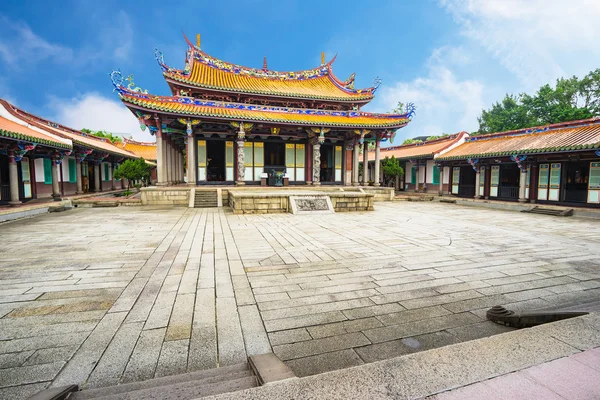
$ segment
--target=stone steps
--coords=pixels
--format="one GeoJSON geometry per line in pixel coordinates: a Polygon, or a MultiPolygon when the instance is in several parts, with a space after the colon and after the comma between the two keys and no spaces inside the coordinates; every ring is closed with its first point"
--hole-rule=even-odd
{"type": "Polygon", "coordinates": [[[194,207],[196,208],[200,208],[217,207],[218,203],[217,196],[217,190],[195,190],[194,207]]]}
{"type": "Polygon", "coordinates": [[[572,216],[573,214],[573,209],[558,209],[539,207],[540,206],[536,206],[528,210],[523,210],[522,212],[537,214],[555,216],[572,216]]]}
{"type": "Polygon", "coordinates": [[[177,400],[190,400],[248,389],[275,382],[296,378],[291,369],[277,358],[272,352],[249,357],[248,362],[225,367],[157,378],[144,381],[78,391],[78,385],[71,385],[46,389],[34,395],[30,400],[177,400]]]}
{"type": "Polygon", "coordinates": [[[158,378],[141,382],[136,382],[103,388],[85,390],[73,393],[68,400],[87,400],[91,399],[104,400],[163,399],[167,400],[174,399],[181,400],[192,399],[251,388],[258,386],[258,381],[253,371],[246,362],[238,365],[158,378]]]}

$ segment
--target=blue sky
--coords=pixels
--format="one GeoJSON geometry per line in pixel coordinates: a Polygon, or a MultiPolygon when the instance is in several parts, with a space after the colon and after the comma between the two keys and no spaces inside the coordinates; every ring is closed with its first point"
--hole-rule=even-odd
{"type": "Polygon", "coordinates": [[[182,69],[186,48],[182,30],[194,41],[196,32],[202,34],[202,50],[227,61],[252,67],[262,67],[263,56],[267,56],[269,69],[294,70],[312,68],[320,63],[320,53],[324,50],[328,59],[338,53],[333,71],[342,79],[356,71],[356,87],[368,87],[377,75],[384,80],[374,100],[365,110],[387,112],[399,101],[416,103],[418,112],[409,126],[398,133],[397,138],[477,130],[477,116],[506,93],[530,91],[561,76],[582,75],[600,66],[600,50],[595,42],[600,35],[600,7],[596,0],[572,0],[567,8],[562,0],[400,0],[359,2],[337,1],[176,1],[70,1],[50,2],[5,0],[0,8],[0,96],[29,111],[76,128],[106,129],[142,140],[153,140],[146,132],[141,132],[136,121],[113,93],[108,74],[114,68],[120,68],[124,74],[135,74],[135,84],[156,94],[170,94],[154,58],[154,47],[163,51],[167,64],[182,69]]]}

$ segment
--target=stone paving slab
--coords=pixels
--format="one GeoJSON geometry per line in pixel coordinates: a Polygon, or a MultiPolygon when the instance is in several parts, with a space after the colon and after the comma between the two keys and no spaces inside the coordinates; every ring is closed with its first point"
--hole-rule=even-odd
{"type": "MultiPolygon", "coordinates": [[[[77,209],[65,215],[55,214],[2,224],[0,241],[0,393],[26,393],[45,386],[75,383],[96,386],[138,381],[155,377],[244,363],[248,355],[274,350],[303,376],[510,331],[485,320],[485,311],[496,303],[524,309],[570,306],[596,301],[600,296],[600,233],[595,222],[576,218],[549,219],[534,215],[483,209],[467,209],[434,203],[379,203],[376,212],[295,217],[288,215],[234,215],[227,209],[196,209],[159,207],[96,209],[77,209]],[[24,372],[37,370],[42,381],[30,381],[24,372]]],[[[556,338],[576,349],[598,344],[597,337],[584,335],[587,328],[572,321],[569,334],[556,338]]]]}

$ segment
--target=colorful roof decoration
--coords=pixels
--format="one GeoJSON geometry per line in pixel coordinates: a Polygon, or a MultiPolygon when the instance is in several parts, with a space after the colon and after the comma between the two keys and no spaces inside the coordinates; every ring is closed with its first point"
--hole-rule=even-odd
{"type": "Polygon", "coordinates": [[[52,147],[69,149],[72,148],[71,143],[62,142],[50,136],[39,132],[0,116],[0,137],[21,141],[29,143],[40,144],[52,147]]]}
{"type": "Polygon", "coordinates": [[[122,86],[116,86],[122,101],[131,106],[149,111],[153,110],[172,113],[183,116],[208,117],[216,119],[253,122],[252,121],[268,122],[276,124],[297,124],[295,125],[361,128],[382,128],[397,129],[407,124],[414,112],[412,108],[406,114],[380,114],[357,111],[344,111],[322,110],[257,105],[204,100],[178,96],[157,96],[128,90],[122,86]]]}
{"type": "Polygon", "coordinates": [[[381,80],[376,80],[373,87],[354,90],[354,73],[347,81],[342,81],[335,76],[331,67],[336,57],[327,63],[313,69],[291,72],[282,72],[266,69],[266,59],[262,69],[250,68],[225,62],[211,56],[204,52],[197,46],[188,41],[189,48],[187,53],[185,69],[181,70],[167,66],[164,62],[162,53],[157,50],[155,54],[157,60],[163,71],[165,78],[182,84],[205,89],[237,93],[242,93],[302,99],[313,99],[365,103],[371,100],[381,80]]]}
{"type": "Polygon", "coordinates": [[[138,158],[134,154],[124,149],[119,148],[111,143],[106,139],[93,136],[36,116],[26,112],[16,107],[5,101],[0,99],[0,103],[14,116],[23,121],[31,125],[46,131],[52,134],[71,140],[74,145],[95,150],[101,152],[131,158],[138,158]]]}
{"type": "Polygon", "coordinates": [[[440,160],[448,160],[472,158],[478,158],[519,155],[553,153],[571,151],[600,149],[600,119],[589,119],[517,130],[470,137],[461,145],[438,158],[440,160]]]}
{"type": "Polygon", "coordinates": [[[155,142],[138,142],[132,139],[123,138],[123,142],[120,144],[118,146],[134,154],[139,157],[143,158],[148,161],[149,160],[157,160],[157,148],[155,142]]]}
{"type": "MultiPolygon", "coordinates": [[[[443,153],[454,146],[459,145],[464,139],[468,137],[468,133],[463,131],[463,132],[433,140],[429,140],[421,143],[416,143],[398,146],[383,148],[380,151],[381,158],[392,157],[403,160],[414,159],[433,158],[443,153]]],[[[369,151],[369,161],[375,161],[375,151],[369,151]]]]}

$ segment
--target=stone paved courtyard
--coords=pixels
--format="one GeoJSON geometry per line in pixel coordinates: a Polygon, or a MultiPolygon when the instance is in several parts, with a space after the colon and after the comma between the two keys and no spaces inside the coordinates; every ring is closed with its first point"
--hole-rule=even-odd
{"type": "Polygon", "coordinates": [[[0,395],[1,399],[28,395],[49,386],[86,382],[87,387],[98,387],[244,362],[248,355],[273,351],[300,376],[318,373],[500,333],[508,329],[485,321],[485,309],[500,303],[516,309],[534,309],[596,301],[600,298],[600,234],[599,221],[523,214],[434,203],[377,203],[375,212],[322,215],[234,215],[226,209],[140,208],[79,209],[0,225],[0,395]]]}

